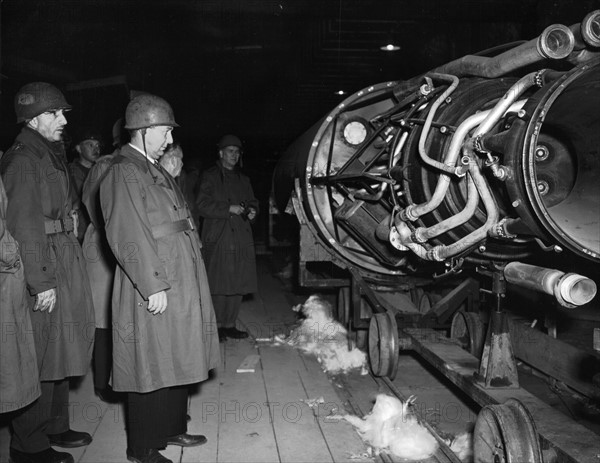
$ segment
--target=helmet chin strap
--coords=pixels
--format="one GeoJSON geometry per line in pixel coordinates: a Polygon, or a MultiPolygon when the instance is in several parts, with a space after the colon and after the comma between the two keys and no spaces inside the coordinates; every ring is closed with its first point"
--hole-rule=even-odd
{"type": "Polygon", "coordinates": [[[144,151],[146,163],[151,176],[155,185],[157,182],[158,177],[153,174],[152,171],[149,160],[149,157],[146,146],[146,141],[145,139],[147,128],[144,128],[140,130],[140,131],[142,138],[143,151],[144,151]]]}

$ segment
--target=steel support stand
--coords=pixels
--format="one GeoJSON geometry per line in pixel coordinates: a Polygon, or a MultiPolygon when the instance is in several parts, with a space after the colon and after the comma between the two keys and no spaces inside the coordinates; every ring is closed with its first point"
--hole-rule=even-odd
{"type": "Polygon", "coordinates": [[[479,371],[475,378],[487,388],[519,388],[519,383],[516,362],[511,343],[508,322],[503,308],[506,292],[506,283],[503,273],[495,269],[492,274],[492,292],[495,307],[490,316],[490,320],[480,363],[479,371]]]}

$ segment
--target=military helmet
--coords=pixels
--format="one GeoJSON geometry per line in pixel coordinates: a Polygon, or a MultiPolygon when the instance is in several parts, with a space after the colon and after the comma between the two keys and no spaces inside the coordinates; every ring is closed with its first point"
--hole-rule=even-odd
{"type": "Polygon", "coordinates": [[[167,101],[157,96],[149,94],[142,94],[133,98],[127,106],[125,114],[125,129],[130,130],[135,130],[159,126],[163,126],[180,127],[175,121],[173,110],[167,101]]]}
{"type": "Polygon", "coordinates": [[[58,88],[51,84],[43,82],[35,82],[24,85],[15,96],[14,105],[18,123],[32,119],[46,111],[64,109],[62,110],[69,110],[73,107],[68,104],[63,94],[58,88]]]}
{"type": "Polygon", "coordinates": [[[102,136],[99,130],[95,128],[91,127],[85,127],[85,128],[78,130],[75,135],[74,140],[75,144],[78,144],[84,141],[89,140],[95,140],[101,143],[102,141],[102,136]]]}
{"type": "Polygon", "coordinates": [[[236,135],[230,134],[228,134],[223,136],[220,140],[218,144],[218,149],[222,149],[228,146],[235,146],[241,149],[242,147],[242,143],[240,139],[236,135]]]}

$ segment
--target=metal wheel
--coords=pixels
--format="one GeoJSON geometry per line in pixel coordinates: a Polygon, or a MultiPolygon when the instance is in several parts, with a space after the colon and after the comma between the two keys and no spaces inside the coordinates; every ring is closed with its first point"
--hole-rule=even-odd
{"type": "Polygon", "coordinates": [[[477,418],[474,431],[474,463],[539,463],[543,462],[538,436],[533,419],[527,409],[519,400],[512,398],[500,405],[488,405],[481,410],[477,418]]]}
{"type": "Polygon", "coordinates": [[[479,359],[480,358],[484,347],[486,331],[483,323],[479,315],[475,313],[459,310],[454,316],[451,323],[450,334],[451,338],[459,341],[463,348],[479,359]]]}
{"type": "Polygon", "coordinates": [[[369,351],[369,357],[372,371],[375,376],[384,376],[392,380],[396,377],[399,353],[399,348],[398,329],[394,315],[388,312],[374,314],[370,321],[368,336],[369,351]]]}

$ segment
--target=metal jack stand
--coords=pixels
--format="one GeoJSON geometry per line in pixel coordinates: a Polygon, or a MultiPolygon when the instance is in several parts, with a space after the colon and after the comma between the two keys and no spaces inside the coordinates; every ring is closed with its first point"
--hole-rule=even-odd
{"type": "Polygon", "coordinates": [[[486,388],[518,388],[519,384],[516,363],[511,343],[508,322],[506,315],[502,309],[506,293],[506,283],[502,270],[495,269],[492,273],[492,293],[494,297],[495,306],[490,315],[490,320],[480,364],[479,371],[476,375],[477,380],[484,383],[486,388]]]}

